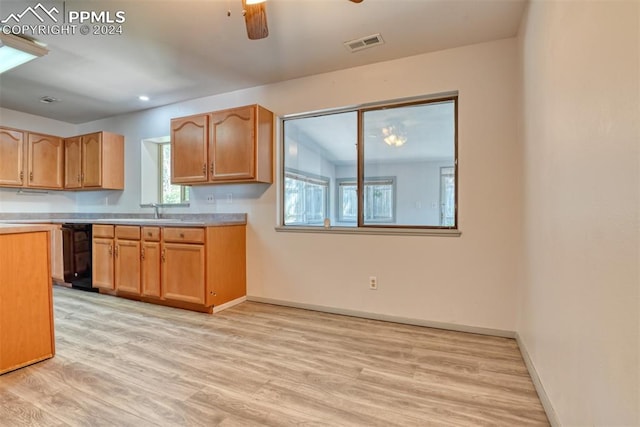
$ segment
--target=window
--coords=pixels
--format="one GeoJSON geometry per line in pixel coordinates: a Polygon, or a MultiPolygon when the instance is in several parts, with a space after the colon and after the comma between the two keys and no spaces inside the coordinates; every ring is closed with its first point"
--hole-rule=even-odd
{"type": "Polygon", "coordinates": [[[328,195],[329,179],[325,177],[312,177],[299,172],[287,171],[285,174],[285,224],[302,224],[307,225],[322,224],[324,219],[328,217],[328,195]]]}
{"type": "Polygon", "coordinates": [[[406,102],[391,102],[332,112],[321,112],[283,118],[283,212],[282,225],[287,226],[321,226],[329,222],[332,227],[396,227],[457,229],[457,95],[406,102]]]}
{"type": "Polygon", "coordinates": [[[171,184],[171,146],[169,142],[164,143],[158,144],[158,149],[159,153],[158,157],[159,161],[158,187],[160,190],[159,199],[159,203],[164,204],[177,204],[189,202],[189,186],[175,185],[171,184]]]}
{"type": "MultiPolygon", "coordinates": [[[[364,205],[364,220],[370,222],[391,223],[395,222],[395,191],[394,178],[378,178],[367,180],[364,185],[365,190],[364,205]]],[[[358,202],[357,193],[357,184],[355,179],[349,180],[338,180],[338,215],[339,221],[350,222],[357,222],[357,206],[358,202]]]]}

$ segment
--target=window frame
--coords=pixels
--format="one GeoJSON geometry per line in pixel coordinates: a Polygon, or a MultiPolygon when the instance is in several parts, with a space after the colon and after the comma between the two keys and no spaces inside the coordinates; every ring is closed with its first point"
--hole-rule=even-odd
{"type": "MultiPolygon", "coordinates": [[[[459,182],[458,141],[459,96],[457,91],[435,95],[391,100],[342,108],[322,110],[313,112],[287,115],[280,118],[280,153],[284,153],[285,143],[285,122],[289,120],[351,112],[357,112],[357,160],[358,218],[356,227],[351,226],[309,227],[294,225],[286,225],[284,221],[284,206],[285,194],[284,181],[285,171],[284,156],[282,156],[279,170],[280,176],[280,188],[281,196],[279,202],[280,215],[278,221],[277,231],[295,231],[308,232],[332,230],[339,233],[352,234],[362,232],[366,234],[433,235],[460,236],[458,209],[459,182]],[[455,187],[454,196],[454,222],[453,226],[433,225],[405,225],[377,222],[364,224],[364,191],[359,191],[365,184],[364,169],[365,165],[364,122],[364,114],[369,111],[439,103],[453,102],[453,118],[454,122],[453,141],[454,158],[453,162],[455,187]]],[[[394,219],[396,218],[394,200],[394,219]]],[[[394,199],[397,193],[394,187],[394,199]]],[[[338,189],[336,184],[336,194],[338,189]]]]}
{"type": "MultiPolygon", "coordinates": [[[[396,222],[397,204],[396,177],[392,176],[385,176],[383,177],[369,177],[364,181],[365,195],[367,186],[376,185],[390,185],[392,190],[391,214],[391,218],[378,220],[364,218],[369,223],[366,225],[375,225],[382,224],[387,225],[396,222]]],[[[341,185],[352,185],[356,187],[356,194],[358,194],[357,178],[336,178],[336,217],[338,222],[347,223],[357,223],[357,215],[355,219],[344,219],[343,215],[342,202],[343,202],[341,185]]],[[[363,214],[365,214],[364,209],[363,210],[363,214]]]]}
{"type": "Polygon", "coordinates": [[[179,184],[172,184],[180,187],[180,201],[177,203],[173,203],[165,202],[163,188],[164,188],[163,184],[165,176],[164,175],[164,169],[163,164],[165,159],[164,148],[166,146],[171,146],[170,140],[167,142],[162,142],[157,144],[158,146],[158,200],[160,205],[165,206],[180,205],[189,203],[189,196],[187,193],[188,186],[183,185],[179,184]]]}
{"type": "Polygon", "coordinates": [[[287,187],[285,181],[287,177],[297,179],[297,180],[310,183],[324,187],[326,191],[324,197],[324,201],[323,218],[318,221],[310,222],[298,222],[286,224],[285,219],[286,212],[285,211],[286,195],[283,190],[283,225],[290,226],[313,226],[322,225],[328,216],[329,212],[330,188],[330,178],[323,176],[311,174],[291,168],[287,168],[284,170],[283,183],[283,189],[287,187]],[[296,178],[301,177],[302,179],[296,178]]]}

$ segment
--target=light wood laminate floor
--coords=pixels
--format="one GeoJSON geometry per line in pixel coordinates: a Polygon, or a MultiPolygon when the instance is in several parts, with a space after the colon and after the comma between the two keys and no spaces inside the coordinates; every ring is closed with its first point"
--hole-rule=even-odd
{"type": "Polygon", "coordinates": [[[53,359],[0,376],[0,426],[290,426],[402,426],[549,425],[514,340],[376,321],[249,302],[213,315],[202,314],[56,287],[54,297],[57,354],[53,359]]]}

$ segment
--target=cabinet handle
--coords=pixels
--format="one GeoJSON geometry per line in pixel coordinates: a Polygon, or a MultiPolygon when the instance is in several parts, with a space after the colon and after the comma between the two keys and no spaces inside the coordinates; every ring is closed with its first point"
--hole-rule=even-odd
{"type": "Polygon", "coordinates": [[[204,165],[203,163],[202,171],[203,175],[205,175],[206,177],[207,169],[206,162],[204,165]]]}
{"type": "Polygon", "coordinates": [[[145,258],[145,249],[143,246],[141,249],[141,260],[144,260],[145,258]]]}
{"type": "Polygon", "coordinates": [[[119,255],[119,245],[115,245],[115,256],[118,257],[119,255]]]}
{"type": "Polygon", "coordinates": [[[81,181],[81,177],[79,173],[77,176],[77,182],[80,183],[81,181]]]}
{"type": "Polygon", "coordinates": [[[163,249],[161,255],[161,259],[163,263],[164,263],[166,259],[165,256],[165,249],[163,249]]]}
{"type": "Polygon", "coordinates": [[[214,163],[212,160],[210,168],[210,176],[213,176],[214,174],[214,163]]]}
{"type": "Polygon", "coordinates": [[[109,249],[108,250],[110,258],[113,254],[113,250],[112,245],[109,245],[109,249]]]}
{"type": "Polygon", "coordinates": [[[24,173],[22,170],[20,173],[20,182],[22,183],[24,179],[24,173]]]}
{"type": "Polygon", "coordinates": [[[31,171],[30,174],[30,181],[33,181],[33,171],[31,171]]]}
{"type": "Polygon", "coordinates": [[[81,175],[81,181],[84,182],[84,172],[82,172],[81,175]]]}

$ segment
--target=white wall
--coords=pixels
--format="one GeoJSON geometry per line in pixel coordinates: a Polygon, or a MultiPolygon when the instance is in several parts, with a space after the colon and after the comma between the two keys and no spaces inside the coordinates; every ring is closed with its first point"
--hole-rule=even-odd
{"type": "MultiPolygon", "coordinates": [[[[50,192],[46,194],[40,193],[18,193],[18,189],[0,188],[0,213],[17,212],[76,212],[76,196],[74,192],[50,192]]],[[[64,137],[73,135],[77,133],[76,125],[2,108],[0,108],[0,126],[10,127],[64,137]]]]}
{"type": "Polygon", "coordinates": [[[463,235],[459,238],[279,233],[274,230],[277,220],[277,185],[230,185],[215,187],[194,187],[191,207],[174,211],[201,212],[248,212],[248,294],[253,296],[426,320],[507,330],[515,329],[515,287],[518,260],[520,207],[517,202],[520,149],[517,139],[517,44],[514,38],[355,68],[209,97],[91,123],[80,126],[82,133],[102,129],[124,134],[126,138],[125,191],[105,202],[102,197],[92,194],[77,196],[83,210],[131,212],[139,211],[139,178],[140,146],[141,139],[169,135],[169,118],[252,103],[260,103],[279,115],[283,115],[412,96],[459,91],[459,223],[463,235]],[[368,278],[373,274],[379,278],[379,291],[368,291],[368,278]],[[217,196],[217,204],[205,204],[209,192],[217,196]],[[227,202],[227,194],[232,194],[232,203],[227,202]]]}
{"type": "Polygon", "coordinates": [[[530,355],[561,424],[567,426],[640,426],[639,291],[639,192],[640,96],[639,39],[640,2],[634,1],[532,1],[521,29],[523,79],[524,205],[524,267],[518,331],[530,355]]]}

